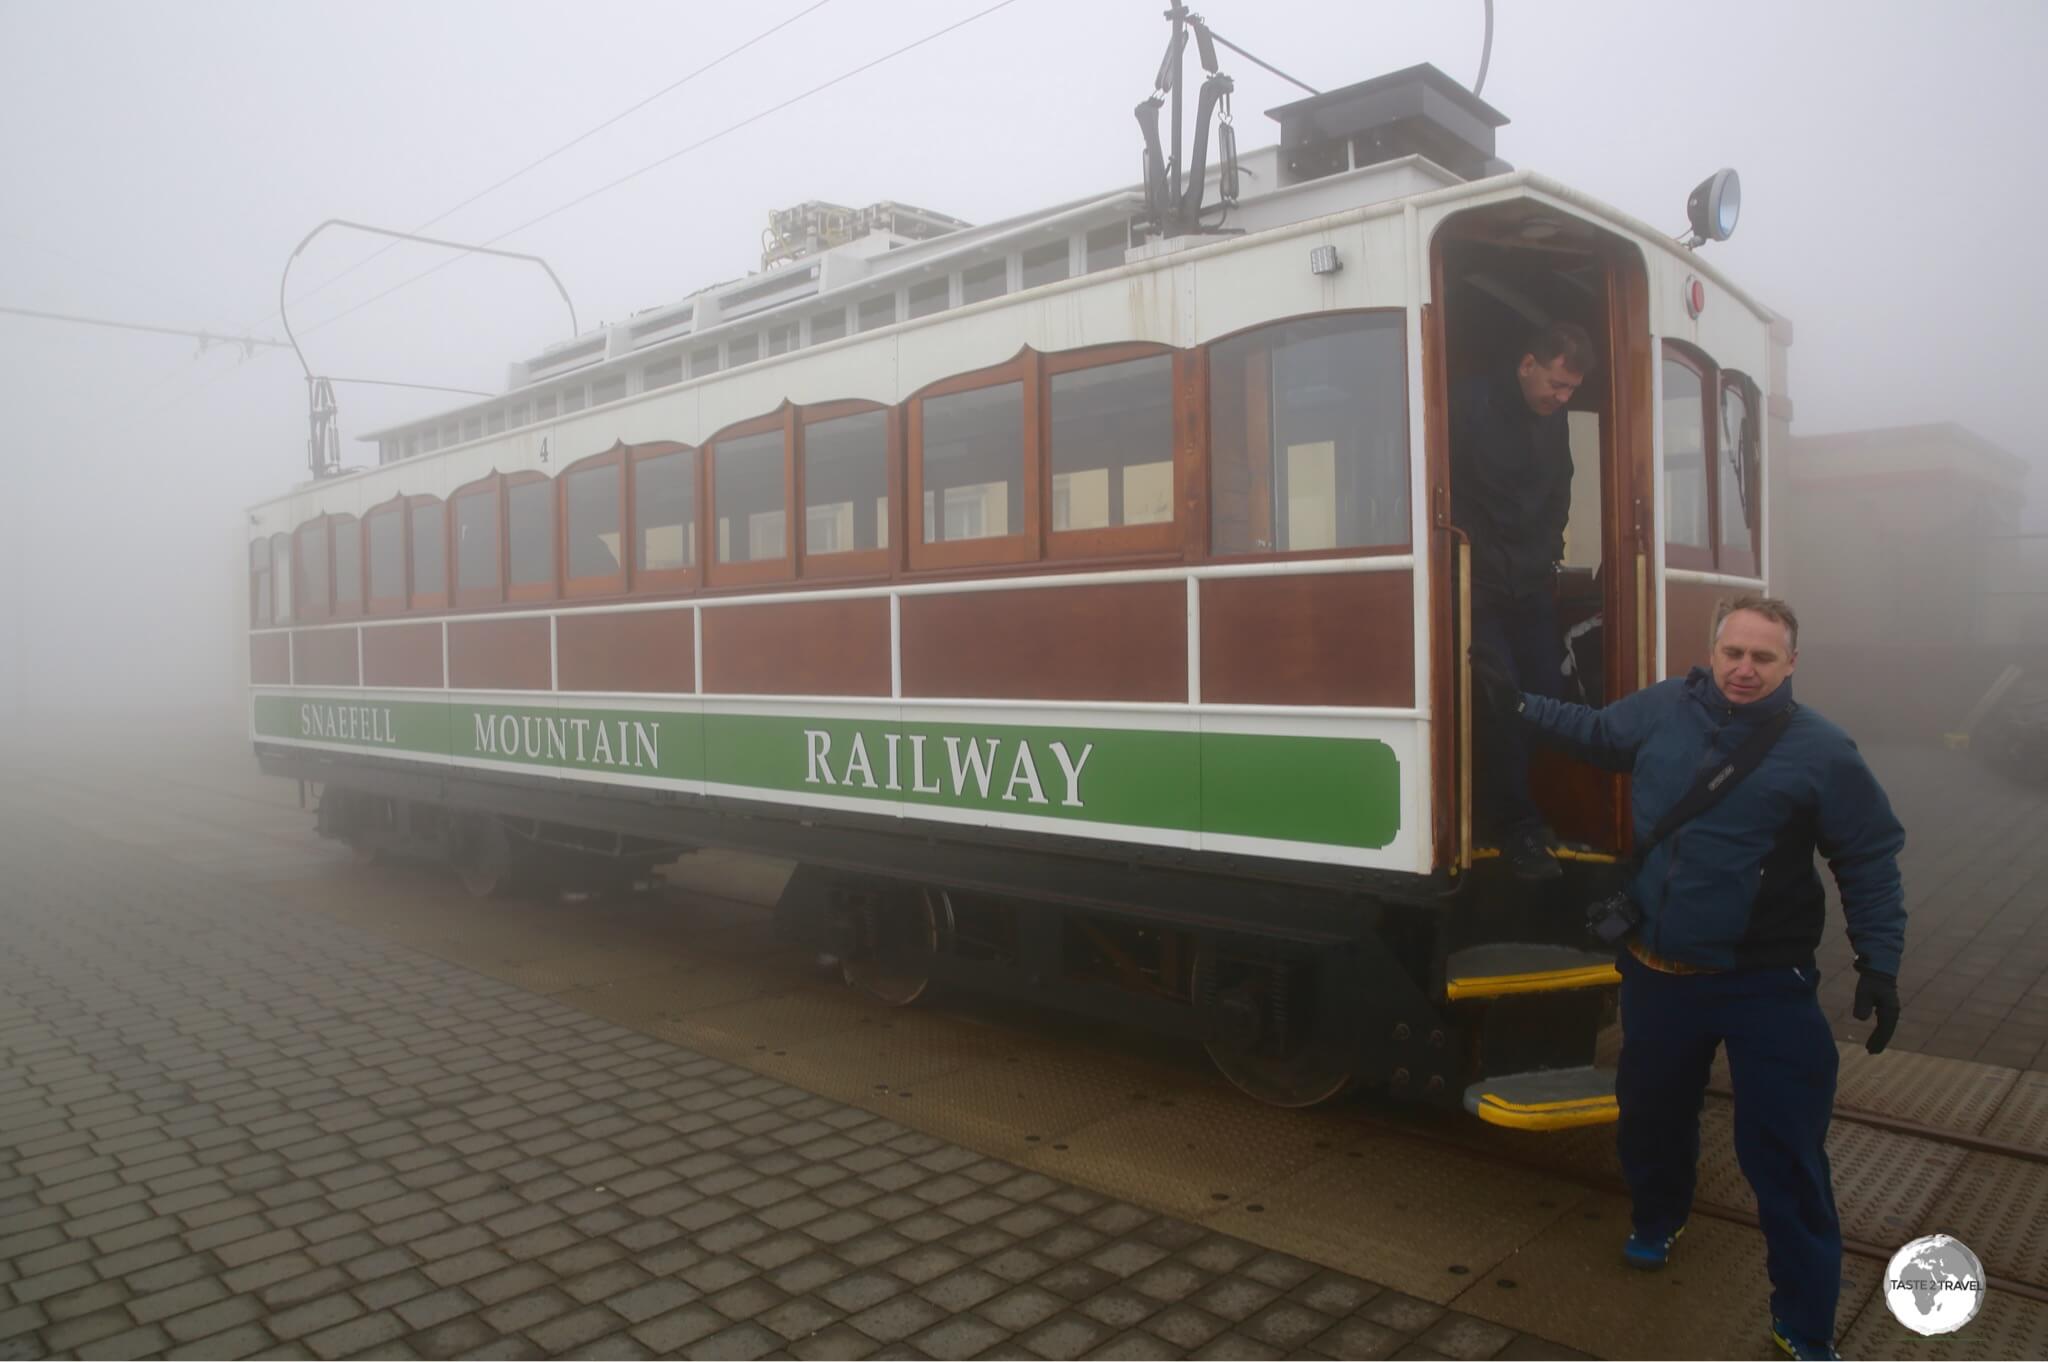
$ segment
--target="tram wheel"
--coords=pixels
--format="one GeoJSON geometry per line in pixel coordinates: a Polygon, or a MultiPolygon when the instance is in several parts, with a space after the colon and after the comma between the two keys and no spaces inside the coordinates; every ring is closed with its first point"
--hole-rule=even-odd
{"type": "Polygon", "coordinates": [[[857,926],[858,949],[841,960],[842,978],[847,985],[875,1000],[891,1006],[908,1006],[922,996],[930,981],[930,963],[954,929],[951,899],[944,890],[915,887],[899,892],[872,895],[849,907],[857,926]]]}
{"type": "MultiPolygon", "coordinates": [[[[1261,1103],[1282,1108],[1303,1108],[1334,1100],[1353,1087],[1357,1076],[1327,1026],[1315,1026],[1302,1036],[1276,1050],[1258,1037],[1255,1028],[1247,1027],[1247,1034],[1225,1036],[1203,1042],[1214,1067],[1237,1089],[1261,1103]]],[[[1217,991],[1209,975],[1218,968],[1213,951],[1198,951],[1192,970],[1192,996],[1199,998],[1217,991]]],[[[1242,1006],[1255,1007],[1264,1002],[1257,990],[1227,989],[1242,1006]]]]}
{"type": "Polygon", "coordinates": [[[501,823],[494,818],[478,815],[469,815],[461,818],[452,834],[451,859],[464,888],[473,898],[488,899],[503,896],[512,884],[513,859],[510,842],[501,823]]]}

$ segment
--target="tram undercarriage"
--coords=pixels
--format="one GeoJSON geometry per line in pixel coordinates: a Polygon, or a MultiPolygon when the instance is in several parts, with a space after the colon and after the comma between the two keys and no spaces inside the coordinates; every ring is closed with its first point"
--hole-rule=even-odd
{"type": "Polygon", "coordinates": [[[1226,1079],[1259,1102],[1308,1106],[1361,1087],[1399,1099],[1456,1107],[1485,1075],[1589,1065],[1605,993],[1455,996],[1463,943],[1498,939],[1502,904],[1481,912],[1471,888],[1365,872],[1236,858],[1222,875],[1218,857],[1079,842],[1054,850],[964,828],[941,837],[839,815],[680,797],[657,805],[600,787],[512,777],[484,778],[336,759],[297,750],[258,749],[266,773],[320,783],[319,830],[369,860],[387,856],[447,864],[472,895],[609,893],[652,885],[661,866],[702,847],[801,859],[776,905],[777,929],[791,942],[836,959],[847,984],[884,1005],[911,1005],[936,983],[1199,1042],[1226,1079]]]}

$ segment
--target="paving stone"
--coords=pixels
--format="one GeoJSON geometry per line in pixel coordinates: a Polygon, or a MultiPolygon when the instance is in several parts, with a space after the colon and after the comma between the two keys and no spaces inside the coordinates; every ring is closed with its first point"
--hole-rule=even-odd
{"type": "Polygon", "coordinates": [[[373,1310],[389,1308],[433,1291],[436,1285],[416,1270],[408,1269],[401,1272],[357,1287],[355,1293],[358,1299],[373,1310]]]}
{"type": "Polygon", "coordinates": [[[748,1322],[732,1326],[700,1341],[684,1350],[684,1357],[714,1359],[752,1359],[761,1357],[782,1347],[786,1340],[756,1323],[748,1322]]]}
{"type": "Polygon", "coordinates": [[[608,1297],[602,1302],[606,1307],[631,1323],[638,1323],[672,1311],[699,1299],[702,1293],[692,1285],[675,1278],[658,1278],[608,1297]]]}
{"type": "Polygon", "coordinates": [[[1108,1289],[1080,1303],[1076,1308],[1079,1312],[1116,1329],[1128,1328],[1150,1318],[1160,1310],[1158,1301],[1137,1294],[1120,1286],[1108,1289]]]}
{"type": "Polygon", "coordinates": [[[789,1300],[759,1315],[757,1321],[787,1340],[796,1340],[815,1334],[842,1317],[842,1313],[811,1297],[798,1297],[789,1300]]]}
{"type": "Polygon", "coordinates": [[[1230,1359],[1234,1362],[1259,1362],[1264,1359],[1279,1359],[1287,1354],[1234,1332],[1225,1332],[1201,1349],[1189,1354],[1194,1359],[1230,1359]]]}
{"type": "Polygon", "coordinates": [[[1402,1345],[1408,1334],[1364,1318],[1344,1320],[1314,1340],[1311,1347],[1333,1359],[1382,1359],[1391,1357],[1402,1345]]]}
{"type": "Polygon", "coordinates": [[[455,1287],[443,1287],[395,1305],[395,1313],[414,1331],[428,1330],[469,1313],[477,1309],[477,1303],[467,1292],[455,1287]]]}
{"type": "Polygon", "coordinates": [[[423,1356],[441,1358],[469,1357],[477,1355],[484,1347],[497,1339],[497,1333],[475,1315],[461,1317],[422,1331],[414,1336],[412,1340],[423,1356]]]}
{"type": "Polygon", "coordinates": [[[1057,1316],[1022,1336],[1021,1343],[1042,1358],[1061,1360],[1079,1358],[1111,1336],[1112,1330],[1098,1321],[1071,1313],[1057,1316]]]}
{"type": "Polygon", "coordinates": [[[1380,1288],[1369,1282],[1337,1272],[1323,1272],[1296,1287],[1291,1294],[1293,1299],[1325,1314],[1341,1319],[1357,1310],[1379,1292],[1380,1288]]]}
{"type": "Polygon", "coordinates": [[[632,1336],[659,1355],[672,1355],[701,1339],[728,1327],[730,1322],[706,1304],[695,1303],[639,1324],[629,1331],[632,1336]]]}
{"type": "Polygon", "coordinates": [[[308,1336],[303,1340],[320,1358],[342,1358],[375,1350],[379,1356],[390,1356],[390,1351],[382,1347],[406,1333],[406,1326],[397,1316],[387,1311],[380,1311],[308,1336]]]}
{"type": "Polygon", "coordinates": [[[161,1321],[161,1325],[172,1338],[183,1344],[248,1323],[264,1314],[262,1307],[252,1296],[238,1296],[182,1314],[169,1317],[161,1321]]]}
{"type": "Polygon", "coordinates": [[[1416,1343],[1430,1348],[1444,1356],[1472,1362],[1493,1357],[1513,1339],[1515,1331],[1466,1315],[1455,1312],[1448,1314],[1416,1339],[1416,1343]]]}
{"type": "Polygon", "coordinates": [[[557,1317],[526,1331],[529,1338],[549,1355],[561,1355],[619,1330],[623,1323],[620,1317],[601,1307],[588,1306],[557,1317]]]}
{"type": "Polygon", "coordinates": [[[1021,1333],[1059,1312],[1067,1304],[1058,1297],[1036,1287],[1026,1286],[1013,1289],[982,1304],[977,1311],[982,1317],[1014,1333],[1021,1333]]]}
{"type": "Polygon", "coordinates": [[[481,1316],[485,1322],[502,1334],[525,1332],[535,1325],[570,1310],[574,1303],[561,1292],[552,1288],[543,1288],[509,1298],[482,1311],[481,1316]]]}
{"type": "MultiPolygon", "coordinates": [[[[170,1346],[170,1336],[157,1326],[147,1325],[76,1345],[75,1350],[81,1359],[129,1359],[140,1358],[163,1351],[170,1346]]],[[[0,1337],[5,1337],[6,1331],[0,1328],[0,1337]]]]}
{"type": "Polygon", "coordinates": [[[265,1321],[267,1327],[280,1339],[291,1340],[334,1326],[367,1313],[364,1306],[346,1293],[334,1292],[270,1314],[265,1321]]]}
{"type": "Polygon", "coordinates": [[[1245,1319],[1270,1303],[1279,1294],[1273,1287],[1241,1277],[1230,1277],[1217,1282],[1191,1298],[1192,1303],[1227,1320],[1236,1321],[1245,1319]]]}
{"type": "Polygon", "coordinates": [[[1366,1305],[1362,1312],[1363,1318],[1406,1335],[1418,1334],[1436,1322],[1444,1313],[1442,1307],[1390,1290],[1382,1292],[1366,1305]]]}
{"type": "Polygon", "coordinates": [[[268,1333],[257,1324],[244,1324],[199,1340],[165,1354],[171,1358],[220,1359],[249,1357],[262,1353],[268,1356],[276,1346],[268,1333]]]}
{"type": "Polygon", "coordinates": [[[779,1288],[793,1295],[804,1294],[846,1276],[851,1269],[843,1262],[824,1254],[814,1254],[765,1273],[767,1279],[779,1288]]]}
{"type": "Polygon", "coordinates": [[[125,1311],[115,1306],[88,1312],[51,1324],[43,1330],[43,1341],[51,1351],[61,1353],[71,1351],[83,1345],[134,1329],[135,1322],[125,1311]]]}

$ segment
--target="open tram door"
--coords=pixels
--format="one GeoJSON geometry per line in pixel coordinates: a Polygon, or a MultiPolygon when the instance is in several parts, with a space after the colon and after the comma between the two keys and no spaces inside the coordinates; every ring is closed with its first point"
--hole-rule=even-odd
{"type": "Polygon", "coordinates": [[[1583,906],[1613,890],[1630,835],[1627,778],[1539,748],[1532,751],[1531,786],[1538,807],[1561,843],[1562,877],[1539,885],[1516,880],[1475,823],[1474,702],[1467,652],[1473,620],[1469,546],[1456,526],[1458,492],[1451,466],[1449,398],[1463,379],[1495,368],[1508,383],[1530,337],[1554,320],[1574,321],[1590,335],[1597,360],[1567,410],[1573,471],[1563,564],[1553,583],[1564,669],[1550,692],[1598,707],[1653,681],[1657,629],[1651,507],[1653,483],[1652,365],[1646,268],[1635,244],[1535,198],[1518,197],[1450,215],[1429,238],[1430,295],[1423,314],[1429,489],[1433,713],[1450,719],[1433,725],[1435,860],[1455,883],[1432,973],[1465,1049],[1466,1109],[1493,1123],[1539,1129],[1614,1120],[1612,1076],[1596,1064],[1600,1033],[1613,1014],[1614,955],[1590,950],[1583,934],[1583,906]]]}
{"type": "MultiPolygon", "coordinates": [[[[1551,688],[1565,698],[1601,706],[1653,681],[1657,620],[1650,506],[1652,485],[1651,366],[1647,288],[1641,254],[1632,243],[1535,200],[1518,199],[1455,214],[1435,232],[1430,249],[1431,301],[1424,307],[1433,594],[1435,711],[1458,720],[1437,726],[1435,831],[1439,865],[1464,873],[1493,850],[1472,820],[1474,781],[1471,738],[1474,700],[1465,653],[1470,639],[1471,590],[1450,465],[1449,396],[1462,379],[1491,369],[1510,374],[1531,335],[1554,320],[1575,321],[1591,335],[1598,361],[1567,409],[1573,474],[1563,567],[1554,583],[1564,669],[1551,688]]],[[[1627,779],[1540,749],[1532,754],[1532,786],[1540,808],[1563,843],[1604,859],[1627,853],[1627,779]]]]}

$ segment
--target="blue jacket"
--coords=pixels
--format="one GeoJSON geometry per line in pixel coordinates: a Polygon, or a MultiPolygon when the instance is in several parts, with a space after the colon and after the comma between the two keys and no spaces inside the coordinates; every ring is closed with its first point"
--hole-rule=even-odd
{"type": "MultiPolygon", "coordinates": [[[[1905,915],[1897,858],[1905,837],[1884,793],[1853,743],[1841,729],[1802,705],[1762,762],[1724,797],[1653,847],[1628,888],[1644,915],[1638,936],[1651,952],[1674,961],[1720,969],[1811,964],[1825,921],[1825,893],[1813,861],[1816,849],[1827,859],[1836,879],[1852,944],[1871,969],[1897,975],[1903,946],[1905,915]]],[[[1685,794],[1702,768],[1727,759],[1756,725],[1793,702],[1790,681],[1760,701],[1735,707],[1722,696],[1707,670],[1695,668],[1688,677],[1661,682],[1598,710],[1533,695],[1525,697],[1524,719],[1548,740],[1599,766],[1631,773],[1634,838],[1640,843],[1685,794]]]]}

